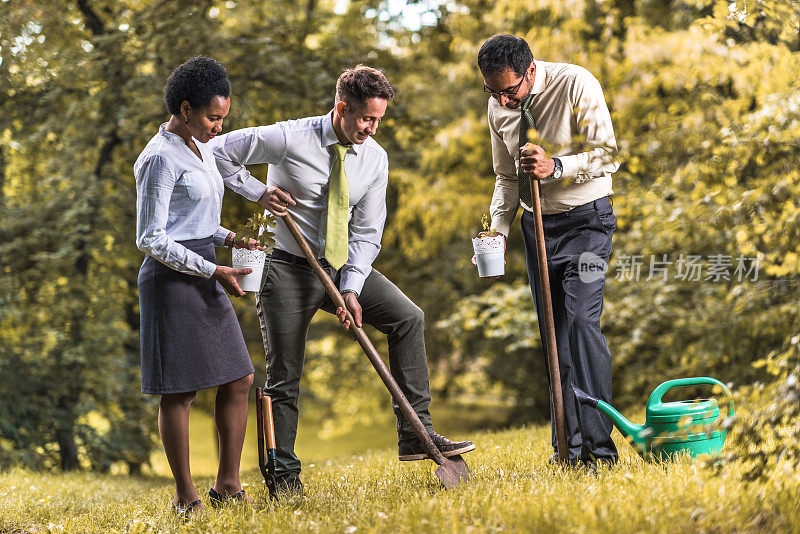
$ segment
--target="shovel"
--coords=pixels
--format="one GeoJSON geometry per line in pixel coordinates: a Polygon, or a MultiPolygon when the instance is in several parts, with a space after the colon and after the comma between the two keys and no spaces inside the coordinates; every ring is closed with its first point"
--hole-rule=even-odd
{"type": "Polygon", "coordinates": [[[451,489],[469,480],[469,469],[463,458],[459,454],[447,459],[438,449],[431,439],[418,416],[392,376],[388,368],[362,328],[356,325],[355,320],[347,309],[343,298],[328,274],[322,267],[291,216],[288,212],[281,217],[314,271],[324,286],[328,294],[336,306],[346,311],[346,318],[350,323],[351,332],[356,340],[361,346],[400,409],[405,418],[413,428],[415,434],[422,444],[429,457],[439,466],[434,473],[446,489],[451,489]]]}
{"type": "Polygon", "coordinates": [[[256,388],[256,405],[258,444],[258,457],[259,467],[266,484],[269,495],[272,499],[276,499],[277,495],[277,483],[275,474],[276,460],[276,449],[274,429],[270,397],[263,395],[263,390],[260,388],[256,388]],[[265,449],[265,434],[266,436],[266,452],[265,449]]]}
{"type": "Polygon", "coordinates": [[[551,297],[543,226],[539,190],[539,181],[535,179],[530,179],[532,206],[536,239],[539,276],[538,282],[542,296],[542,305],[544,317],[546,351],[548,362],[552,406],[555,423],[557,446],[559,461],[566,466],[568,459],[568,453],[562,391],[551,297]]]}

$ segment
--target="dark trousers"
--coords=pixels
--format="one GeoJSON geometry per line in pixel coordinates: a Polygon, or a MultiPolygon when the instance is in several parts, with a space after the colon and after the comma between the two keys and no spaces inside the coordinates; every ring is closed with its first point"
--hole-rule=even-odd
{"type": "MultiPolygon", "coordinates": [[[[335,314],[335,307],[318,278],[304,259],[293,257],[289,261],[268,257],[257,302],[257,308],[266,355],[266,380],[264,394],[271,396],[276,439],[276,475],[280,478],[295,476],[301,472],[301,463],[294,451],[299,411],[298,407],[299,385],[304,362],[306,338],[311,320],[318,309],[335,314]]],[[[374,268],[366,280],[358,300],[362,307],[363,321],[387,335],[390,372],[428,431],[433,431],[429,409],[431,399],[424,339],[424,313],[403,292],[374,268]]],[[[401,438],[414,436],[413,430],[393,400],[392,405],[397,418],[398,433],[401,438]]],[[[329,265],[326,269],[337,284],[339,275],[329,265]]],[[[364,372],[371,372],[365,355],[364,372]]]]}
{"type": "MultiPolygon", "coordinates": [[[[601,331],[599,322],[603,307],[604,276],[597,273],[598,256],[607,265],[612,249],[612,235],[617,223],[607,196],[601,199],[574,208],[568,212],[543,216],[543,222],[551,293],[570,460],[586,460],[594,458],[615,461],[619,455],[610,436],[612,423],[594,408],[578,405],[573,388],[573,384],[590,395],[611,403],[611,356],[607,342],[601,331]]],[[[527,209],[523,214],[521,224],[525,246],[528,275],[536,305],[546,369],[548,361],[542,307],[542,296],[539,290],[539,270],[533,216],[527,209]]],[[[556,434],[551,405],[551,419],[552,445],[556,449],[556,434]]]]}

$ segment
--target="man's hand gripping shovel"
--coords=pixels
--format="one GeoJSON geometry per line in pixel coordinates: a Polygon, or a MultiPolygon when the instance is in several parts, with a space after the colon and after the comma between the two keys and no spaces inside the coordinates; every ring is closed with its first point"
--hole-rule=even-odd
{"type": "Polygon", "coordinates": [[[258,445],[258,457],[259,467],[265,481],[269,495],[272,499],[277,499],[277,483],[275,475],[276,451],[275,437],[271,403],[271,398],[268,396],[264,396],[261,388],[256,388],[256,407],[257,423],[258,445]],[[266,452],[265,449],[265,438],[266,440],[266,452]]]}
{"type": "Polygon", "coordinates": [[[346,311],[346,318],[350,323],[353,336],[360,345],[397,404],[405,418],[412,426],[415,434],[422,444],[429,457],[439,466],[434,473],[446,489],[451,489],[469,480],[469,469],[463,458],[459,455],[446,458],[434,444],[416,413],[392,376],[389,370],[374,347],[363,329],[358,326],[346,306],[343,298],[328,274],[322,267],[291,216],[288,212],[281,216],[287,227],[336,306],[346,311]]]}

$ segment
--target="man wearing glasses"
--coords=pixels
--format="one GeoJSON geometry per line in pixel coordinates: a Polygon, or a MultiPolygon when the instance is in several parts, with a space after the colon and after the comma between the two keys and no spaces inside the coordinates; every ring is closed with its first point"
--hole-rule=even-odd
{"type": "MultiPolygon", "coordinates": [[[[607,266],[616,223],[609,197],[613,193],[611,174],[617,170],[616,145],[611,119],[600,84],[592,74],[580,66],[534,60],[529,46],[523,39],[509,35],[494,35],[483,44],[478,55],[478,65],[484,80],[484,91],[489,93],[488,118],[496,183],[491,203],[492,228],[507,236],[519,205],[524,209],[521,222],[529,281],[539,313],[542,299],[536,282],[539,276],[531,201],[530,180],[539,180],[542,211],[564,404],[570,464],[591,466],[598,461],[614,464],[619,456],[610,437],[612,424],[595,410],[577,405],[572,384],[606,402],[611,402],[611,355],[599,322],[603,304],[604,271],[580,270],[583,264],[607,266]]],[[[556,448],[555,429],[552,425],[552,444],[556,448]]],[[[540,320],[541,339],[546,339],[540,320]]]]}
{"type": "MultiPolygon", "coordinates": [[[[289,210],[306,240],[338,287],[357,325],[368,324],[387,335],[390,371],[442,454],[448,458],[475,449],[471,441],[454,442],[434,432],[429,407],[431,401],[424,337],[424,315],[421,309],[372,265],[379,251],[387,210],[388,159],[385,150],[372,138],[395,92],[381,71],[361,65],[343,72],[337,82],[334,109],[323,115],[233,131],[216,139],[215,156],[222,176],[248,177],[247,164],[269,163],[266,186],[256,194],[264,194],[259,202],[279,218],[289,210]]],[[[279,219],[275,231],[276,248],[267,260],[257,304],[267,362],[265,392],[272,400],[277,449],[276,475],[280,489],[292,495],[302,495],[301,463],[294,451],[298,419],[299,384],[303,367],[306,337],[311,320],[319,309],[337,314],[346,330],[350,326],[342,310],[337,310],[283,221],[279,219]]],[[[399,459],[405,461],[429,458],[394,401],[397,420],[399,459]]]]}

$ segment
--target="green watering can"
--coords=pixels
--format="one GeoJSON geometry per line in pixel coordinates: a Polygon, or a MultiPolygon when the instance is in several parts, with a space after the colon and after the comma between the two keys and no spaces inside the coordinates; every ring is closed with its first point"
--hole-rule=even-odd
{"type": "Polygon", "coordinates": [[[709,385],[721,387],[726,399],[725,403],[728,418],[734,416],[734,405],[731,392],[722,382],[710,377],[696,377],[670,380],[659,385],[649,397],[646,408],[646,421],[644,425],[633,424],[607,403],[590,396],[578,388],[574,388],[578,402],[595,408],[609,418],[618,429],[629,441],[637,452],[645,459],[666,459],[678,453],[687,452],[693,457],[703,454],[716,456],[720,454],[728,431],[715,425],[720,418],[718,401],[714,398],[668,402],[662,402],[662,397],[672,388],[686,386],[709,385]]]}

